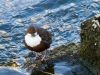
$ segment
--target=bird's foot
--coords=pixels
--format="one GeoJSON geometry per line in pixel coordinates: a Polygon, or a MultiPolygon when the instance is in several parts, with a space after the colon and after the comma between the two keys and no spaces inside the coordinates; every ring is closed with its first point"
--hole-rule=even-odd
{"type": "Polygon", "coordinates": [[[46,61],[46,57],[43,57],[41,60],[41,62],[45,62],[46,61]]]}
{"type": "Polygon", "coordinates": [[[46,61],[46,59],[41,59],[41,61],[46,61]]]}
{"type": "Polygon", "coordinates": [[[42,57],[41,56],[37,56],[33,59],[38,60],[42,57]]]}

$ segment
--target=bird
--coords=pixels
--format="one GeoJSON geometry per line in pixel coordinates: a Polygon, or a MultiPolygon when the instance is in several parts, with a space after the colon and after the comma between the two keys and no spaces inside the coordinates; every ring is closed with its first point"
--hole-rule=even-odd
{"type": "Polygon", "coordinates": [[[44,61],[46,57],[47,50],[50,46],[52,42],[52,38],[53,34],[50,34],[52,33],[43,28],[38,28],[32,25],[31,25],[27,28],[26,33],[24,39],[24,44],[26,47],[27,48],[30,50],[35,52],[36,54],[35,59],[38,59],[39,57],[39,53],[45,51],[45,53],[43,57],[42,56],[41,61],[44,61]]]}

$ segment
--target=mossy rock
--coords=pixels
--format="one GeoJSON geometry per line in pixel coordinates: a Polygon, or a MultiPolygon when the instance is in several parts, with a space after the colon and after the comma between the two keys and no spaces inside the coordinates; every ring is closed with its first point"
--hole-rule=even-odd
{"type": "Polygon", "coordinates": [[[81,39],[80,52],[80,54],[83,60],[85,60],[90,64],[93,69],[94,67],[94,69],[98,67],[98,71],[100,68],[100,15],[97,15],[81,23],[81,31],[80,35],[81,39]]]}
{"type": "MultiPolygon", "coordinates": [[[[32,56],[31,58],[26,60],[26,62],[25,62],[21,65],[32,73],[36,71],[40,71],[44,69],[48,64],[52,64],[56,62],[63,61],[65,61],[70,60],[68,61],[72,63],[69,64],[73,64],[72,61],[74,60],[71,60],[75,58],[74,57],[73,55],[78,51],[79,51],[79,45],[75,43],[71,43],[67,45],[62,45],[53,49],[53,50],[48,51],[47,53],[49,53],[49,54],[46,59],[45,62],[41,62],[41,60],[35,60],[32,56]]],[[[33,53],[29,53],[27,57],[31,55],[30,54],[34,53],[32,52],[33,53]]]]}
{"type": "Polygon", "coordinates": [[[15,60],[13,59],[11,60],[10,60],[6,62],[2,62],[1,61],[0,66],[13,67],[18,67],[19,66],[15,60]]]}

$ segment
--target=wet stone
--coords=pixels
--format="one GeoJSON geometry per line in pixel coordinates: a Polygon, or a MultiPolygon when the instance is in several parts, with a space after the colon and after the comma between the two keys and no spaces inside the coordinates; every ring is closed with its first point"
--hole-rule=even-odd
{"type": "MultiPolygon", "coordinates": [[[[77,45],[73,43],[69,44],[71,45],[63,45],[52,50],[47,52],[48,54],[48,55],[45,61],[43,62],[40,61],[42,60],[36,60],[33,58],[32,57],[27,59],[26,62],[25,62],[21,65],[24,67],[32,73],[36,71],[40,71],[44,70],[47,65],[52,64],[56,62],[63,61],[68,61],[70,59],[69,63],[71,63],[71,65],[75,63],[73,62],[77,60],[74,60],[73,53],[73,51],[77,50],[78,48],[79,50],[79,46],[75,47],[77,45]]],[[[28,56],[32,56],[30,55],[34,53],[30,53],[26,56],[25,55],[26,59],[28,56]]]]}
{"type": "Polygon", "coordinates": [[[81,39],[80,52],[80,56],[81,54],[82,59],[86,61],[85,64],[86,64],[86,62],[90,65],[88,65],[87,66],[91,65],[90,66],[92,67],[89,67],[91,70],[92,71],[97,75],[97,73],[100,73],[100,14],[99,14],[95,16],[89,19],[88,19],[85,21],[81,23],[81,31],[80,35],[81,39]]]}

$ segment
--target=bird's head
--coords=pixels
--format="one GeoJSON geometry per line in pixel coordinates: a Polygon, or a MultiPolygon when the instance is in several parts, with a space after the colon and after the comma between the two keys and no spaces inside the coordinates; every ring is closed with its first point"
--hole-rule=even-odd
{"type": "Polygon", "coordinates": [[[37,29],[33,26],[29,26],[26,32],[25,39],[26,44],[31,47],[33,47],[39,45],[42,39],[41,38],[37,32],[37,29]]]}
{"type": "Polygon", "coordinates": [[[37,32],[36,28],[33,26],[29,26],[26,32],[26,35],[29,35],[30,37],[34,37],[38,35],[37,32]]]}

